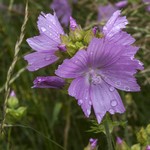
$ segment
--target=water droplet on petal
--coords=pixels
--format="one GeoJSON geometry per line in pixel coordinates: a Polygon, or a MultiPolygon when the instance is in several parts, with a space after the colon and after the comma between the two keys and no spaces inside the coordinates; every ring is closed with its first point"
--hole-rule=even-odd
{"type": "Polygon", "coordinates": [[[39,82],[42,80],[39,78],[38,81],[39,82]]]}
{"type": "Polygon", "coordinates": [[[90,109],[85,110],[87,111],[87,115],[89,116],[91,112],[90,109]]]}
{"type": "Polygon", "coordinates": [[[127,91],[130,91],[130,89],[127,85],[124,89],[127,91]]]}
{"type": "Polygon", "coordinates": [[[30,66],[34,63],[30,62],[29,65],[30,66]]]}
{"type": "Polygon", "coordinates": [[[78,105],[82,105],[83,104],[83,100],[78,100],[78,105]]]}
{"type": "Polygon", "coordinates": [[[113,107],[117,106],[117,101],[116,100],[112,100],[111,103],[112,108],[113,107]]]}
{"type": "Polygon", "coordinates": [[[115,112],[112,108],[108,110],[110,111],[109,112],[112,114],[116,113],[115,112]]]}
{"type": "Polygon", "coordinates": [[[115,88],[111,86],[109,89],[112,93],[115,89],[115,88]]]}
{"type": "Polygon", "coordinates": [[[41,27],[42,32],[45,32],[47,30],[43,27],[41,27]]]}
{"type": "Polygon", "coordinates": [[[96,115],[98,123],[100,123],[102,119],[101,115],[97,114],[96,115]]]}
{"type": "Polygon", "coordinates": [[[118,81],[114,83],[118,86],[122,85],[121,84],[121,83],[122,82],[118,81]]]}
{"type": "Polygon", "coordinates": [[[142,62],[138,60],[139,65],[143,65],[143,63],[142,62]]]}
{"type": "Polygon", "coordinates": [[[50,56],[46,56],[44,59],[47,61],[48,61],[52,58],[50,56]]]}
{"type": "Polygon", "coordinates": [[[37,71],[39,68],[37,67],[33,70],[37,71]]]}
{"type": "Polygon", "coordinates": [[[135,60],[134,59],[133,55],[132,57],[130,57],[131,60],[135,60]]]}
{"type": "Polygon", "coordinates": [[[89,102],[89,105],[92,105],[91,99],[89,102]]]}

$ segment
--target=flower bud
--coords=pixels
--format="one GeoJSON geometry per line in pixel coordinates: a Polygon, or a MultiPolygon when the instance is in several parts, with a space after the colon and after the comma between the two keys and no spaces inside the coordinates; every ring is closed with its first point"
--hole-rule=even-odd
{"type": "Polygon", "coordinates": [[[19,102],[16,96],[14,91],[12,91],[8,100],[8,106],[11,108],[16,108],[18,106],[19,102]]]}

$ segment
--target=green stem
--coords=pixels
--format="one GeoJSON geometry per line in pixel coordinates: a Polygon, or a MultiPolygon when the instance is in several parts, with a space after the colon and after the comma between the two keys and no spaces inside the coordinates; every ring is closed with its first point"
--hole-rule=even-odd
{"type": "Polygon", "coordinates": [[[109,129],[109,124],[108,126],[107,117],[104,123],[106,134],[108,146],[108,150],[113,150],[113,147],[111,139],[111,135],[109,129]]]}

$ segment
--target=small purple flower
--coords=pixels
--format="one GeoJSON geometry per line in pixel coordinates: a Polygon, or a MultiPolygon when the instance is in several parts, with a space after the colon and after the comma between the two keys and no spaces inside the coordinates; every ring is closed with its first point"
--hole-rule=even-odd
{"type": "Polygon", "coordinates": [[[143,0],[143,2],[148,4],[147,8],[147,12],[148,10],[150,13],[150,0],[143,0]]]}
{"type": "Polygon", "coordinates": [[[114,5],[113,5],[109,3],[108,5],[103,6],[99,6],[98,11],[98,20],[101,21],[106,21],[111,17],[113,13],[119,9],[123,8],[124,7],[128,4],[128,1],[127,0],[123,0],[119,2],[114,5]]]}
{"type": "Polygon", "coordinates": [[[150,146],[149,144],[146,148],[146,150],[150,150],[150,146]]]}
{"type": "Polygon", "coordinates": [[[96,139],[90,138],[89,143],[90,141],[91,150],[94,150],[96,148],[98,139],[96,139]]]}
{"type": "Polygon", "coordinates": [[[40,76],[42,77],[38,77],[34,80],[33,84],[34,82],[34,86],[31,88],[55,88],[59,89],[64,87],[65,83],[65,80],[59,77],[55,76],[45,76],[47,77],[40,76]]]}
{"type": "Polygon", "coordinates": [[[128,0],[122,0],[120,1],[116,3],[115,2],[115,6],[119,9],[121,9],[127,6],[128,2],[128,0]]]}
{"type": "Polygon", "coordinates": [[[60,20],[60,21],[63,25],[68,26],[69,22],[69,19],[72,13],[72,10],[69,4],[68,0],[53,0],[53,3],[51,4],[51,8],[55,10],[56,12],[56,14],[60,20]]]}
{"type": "Polygon", "coordinates": [[[70,28],[71,30],[75,30],[78,26],[75,19],[70,16],[70,28]]]}
{"type": "Polygon", "coordinates": [[[14,91],[11,91],[10,96],[11,97],[16,97],[16,95],[14,91]]]}
{"type": "Polygon", "coordinates": [[[101,21],[107,21],[117,9],[113,6],[113,5],[109,4],[104,6],[101,5],[99,6],[98,11],[98,20],[101,21]]]}
{"type": "Polygon", "coordinates": [[[119,143],[119,145],[122,144],[123,140],[122,142],[122,139],[119,137],[118,136],[116,141],[118,145],[119,143]]]}
{"type": "Polygon", "coordinates": [[[28,61],[28,65],[27,69],[30,71],[35,71],[37,70],[53,63],[59,59],[55,54],[56,51],[59,50],[59,45],[61,45],[61,42],[60,35],[64,35],[64,32],[57,18],[55,12],[54,15],[42,13],[38,18],[38,23],[37,21],[39,32],[40,30],[40,35],[32,38],[27,39],[27,41],[31,48],[37,51],[30,54],[28,54],[23,58],[28,61]]]}

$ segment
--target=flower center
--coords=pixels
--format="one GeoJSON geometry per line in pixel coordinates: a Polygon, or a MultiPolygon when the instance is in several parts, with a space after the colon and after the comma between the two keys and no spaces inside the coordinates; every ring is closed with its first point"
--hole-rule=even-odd
{"type": "Polygon", "coordinates": [[[90,80],[92,84],[96,85],[101,83],[102,79],[100,75],[99,74],[98,75],[96,71],[92,69],[91,71],[90,69],[89,76],[90,80]]]}

